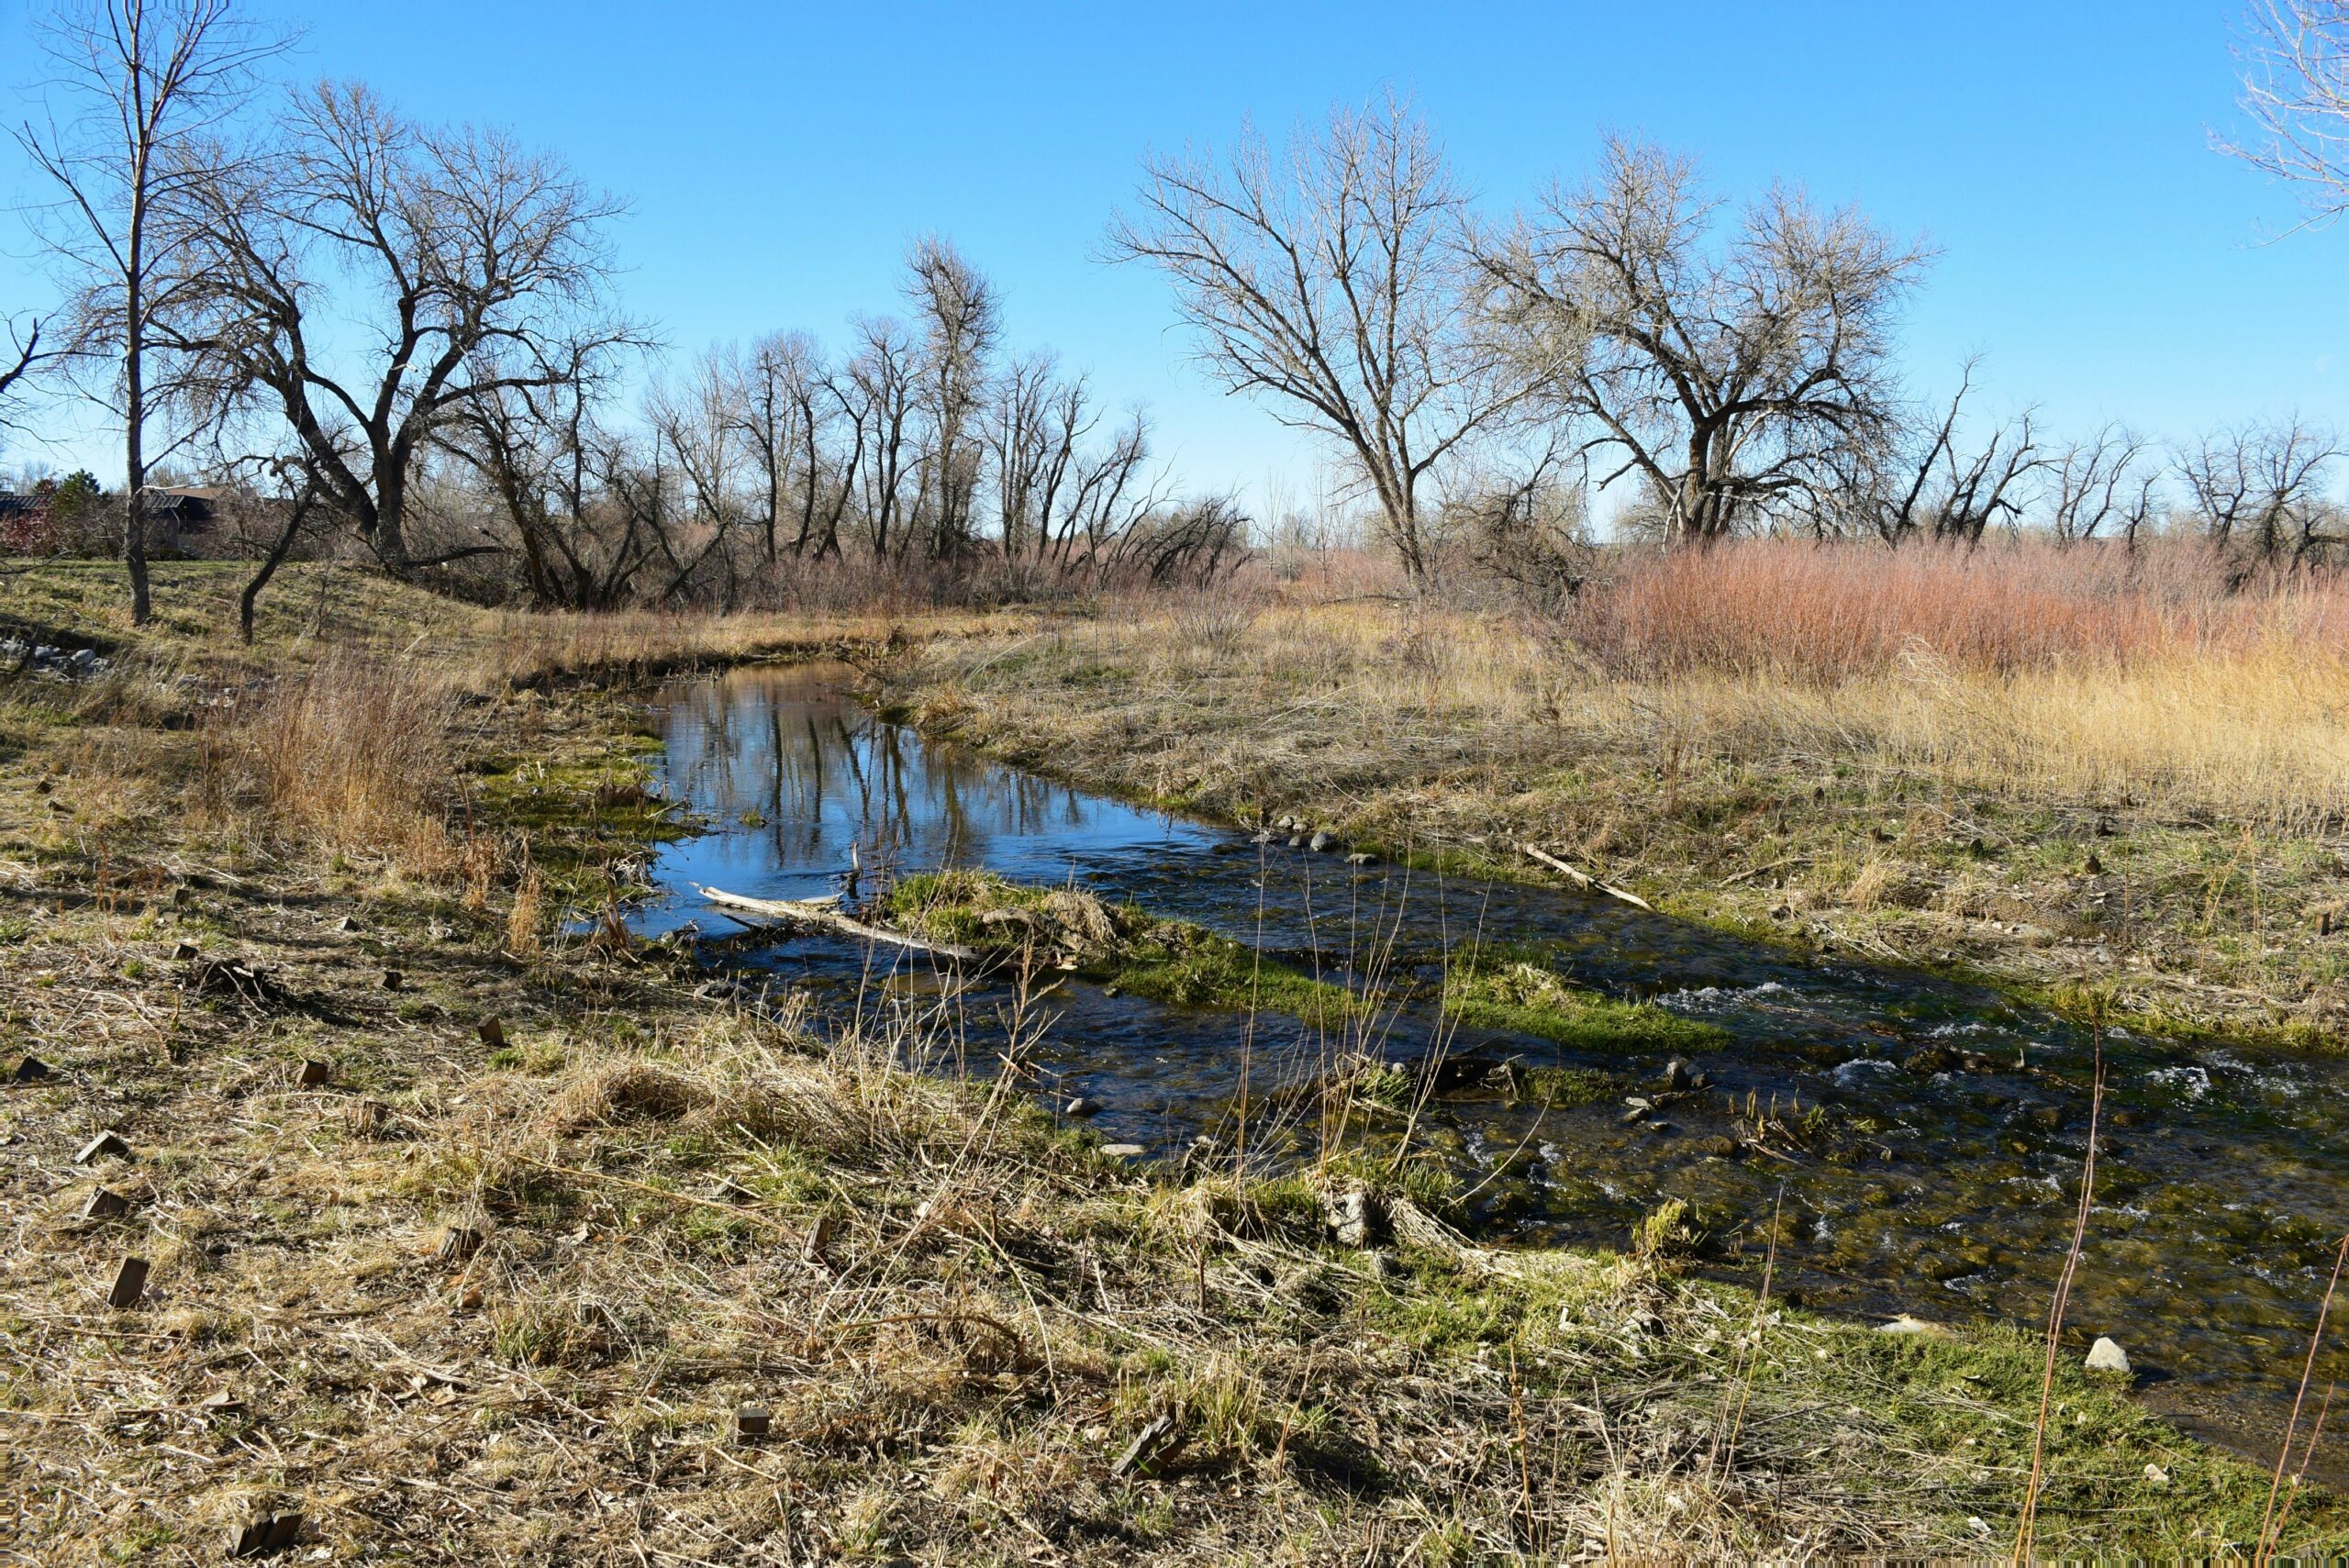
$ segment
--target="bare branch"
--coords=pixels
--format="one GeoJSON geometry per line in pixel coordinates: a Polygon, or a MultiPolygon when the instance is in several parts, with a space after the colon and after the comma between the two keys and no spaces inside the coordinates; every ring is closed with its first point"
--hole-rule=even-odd
{"type": "Polygon", "coordinates": [[[2248,141],[2221,140],[2221,150],[2299,187],[2310,226],[2323,226],[2349,212],[2349,0],[2254,0],[2249,16],[2249,35],[2242,50],[2242,106],[2257,131],[2248,141]]]}

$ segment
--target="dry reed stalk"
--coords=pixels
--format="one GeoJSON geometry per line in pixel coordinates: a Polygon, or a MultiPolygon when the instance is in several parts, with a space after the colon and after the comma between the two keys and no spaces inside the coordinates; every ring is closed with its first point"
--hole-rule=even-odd
{"type": "MultiPolygon", "coordinates": [[[[2298,1429],[2300,1415],[2330,1312],[2344,1263],[2349,1263],[2349,1233],[2344,1233],[2310,1339],[2309,1350],[2276,1467],[2261,1524],[2255,1563],[2265,1563],[2274,1549],[2270,1526],[2298,1429]]],[[[2281,1520],[2275,1522],[2274,1539],[2280,1540],[2281,1520]]],[[[2312,1436],[2309,1447],[2312,1454],[2315,1440],[2312,1436]]]]}
{"type": "Polygon", "coordinates": [[[2284,1504],[2275,1521],[2274,1539],[2279,1548],[2293,1507],[2300,1496],[2306,1481],[2308,1468],[2321,1435],[2337,1384],[2330,1382],[2312,1427],[2309,1442],[2303,1449],[2300,1462],[2295,1473],[2292,1490],[2285,1496],[2284,1504]]]}
{"type": "Polygon", "coordinates": [[[436,803],[449,789],[454,770],[446,733],[454,703],[440,673],[417,663],[336,653],[308,670],[278,677],[245,715],[231,719],[218,754],[245,773],[245,787],[229,793],[253,796],[273,816],[329,850],[378,856],[414,873],[437,876],[450,870],[458,852],[436,803]]]}
{"type": "Polygon", "coordinates": [[[2041,1392],[2035,1421],[2032,1460],[2012,1559],[2018,1565],[2031,1558],[2043,1473],[2046,1435],[2064,1318],[2082,1253],[2092,1205],[2096,1154],[2105,1076],[2101,1048],[2101,1006],[2093,1003],[2090,1025],[2093,1059],[2091,1109],[2075,1223],[2050,1309],[2041,1392]]]}
{"type": "Polygon", "coordinates": [[[1720,1450],[1720,1482],[1725,1485],[1733,1471],[1737,1446],[1742,1431],[1754,1378],[1758,1372],[1766,1324],[1767,1305],[1774,1276],[1776,1253],[1781,1231],[1785,1183],[1780,1182],[1775,1197],[1769,1246],[1751,1321],[1751,1341],[1744,1349],[1732,1380],[1735,1392],[1735,1406],[1725,1443],[1716,1441],[1720,1450]]]}
{"type": "Polygon", "coordinates": [[[545,922],[543,877],[535,864],[525,864],[506,925],[506,951],[519,959],[533,959],[544,952],[543,932],[545,922]]]}

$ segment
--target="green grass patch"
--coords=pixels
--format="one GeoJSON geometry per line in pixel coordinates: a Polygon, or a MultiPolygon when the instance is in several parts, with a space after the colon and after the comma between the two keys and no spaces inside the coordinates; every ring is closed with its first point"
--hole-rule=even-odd
{"type": "Polygon", "coordinates": [[[1723,1046],[1730,1037],[1717,1026],[1683,1018],[1651,1003],[1622,1002],[1571,984],[1537,959],[1513,950],[1487,950],[1454,966],[1446,983],[1442,1007],[1456,1021],[1473,1027],[1520,1033],[1571,1047],[1596,1050],[1704,1050],[1723,1046]]]}
{"type": "Polygon", "coordinates": [[[1258,1009],[1290,1014],[1317,1026],[1331,1026],[1361,1013],[1369,1004],[1345,989],[1190,922],[1156,917],[1135,906],[1113,905],[1075,888],[1023,885],[985,871],[953,869],[903,878],[880,900],[879,914],[891,927],[937,940],[1063,955],[1084,977],[1154,1000],[1185,1006],[1258,1009]]]}

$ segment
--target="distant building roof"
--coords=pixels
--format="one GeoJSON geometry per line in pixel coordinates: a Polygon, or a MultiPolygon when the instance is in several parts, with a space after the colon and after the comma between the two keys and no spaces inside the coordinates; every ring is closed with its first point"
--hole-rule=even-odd
{"type": "Polygon", "coordinates": [[[143,488],[148,516],[178,528],[207,524],[213,520],[215,506],[228,492],[224,485],[150,485],[143,488]]]}

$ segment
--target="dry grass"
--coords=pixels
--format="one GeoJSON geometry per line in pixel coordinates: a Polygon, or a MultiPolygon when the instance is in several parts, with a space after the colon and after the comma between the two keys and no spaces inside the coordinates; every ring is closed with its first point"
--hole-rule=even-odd
{"type": "Polygon", "coordinates": [[[2336,575],[2267,573],[2243,580],[2239,564],[2192,541],[2159,540],[2134,554],[2117,545],[2000,544],[1967,550],[1751,542],[1666,555],[1643,550],[1615,558],[1564,618],[1575,643],[1605,669],[1639,677],[1701,671],[1747,673],[1805,681],[1838,681],[1893,668],[1920,652],[1954,667],[1999,672],[2071,667],[2093,671],[2200,654],[2338,648],[2349,628],[2349,585],[2336,575]]]}
{"type": "MultiPolygon", "coordinates": [[[[1411,1214],[1383,1254],[1330,1245],[1313,1181],[1154,1183],[1008,1092],[920,1073],[946,1046],[885,1010],[819,1030],[797,1001],[771,1013],[714,1008],[669,954],[584,941],[525,908],[531,869],[619,852],[580,826],[611,822],[596,754],[629,755],[626,705],[562,692],[459,703],[455,630],[419,669],[391,645],[305,655],[208,726],[217,684],[158,697],[153,662],[99,693],[29,684],[0,693],[0,1042],[52,1070],[0,1095],[0,1221],[13,1243],[0,1283],[0,1549],[28,1562],[217,1562],[224,1532],[271,1508],[302,1511],[304,1559],[444,1562],[1465,1562],[1962,1552],[2002,1528],[2020,1496],[2038,1362],[2019,1338],[1898,1338],[1775,1312],[1676,1273],[1667,1246],[1641,1260],[1478,1250],[1411,1214]],[[382,875],[418,821],[469,825],[437,876],[382,875]],[[97,1291],[125,1254],[154,1265],[141,1305],[109,1310],[97,1291]],[[1182,1447],[1130,1472],[1117,1458],[1162,1415],[1182,1447]],[[206,988],[207,960],[265,970],[266,992],[206,988]],[[111,1126],[133,1156],[78,1167],[72,1151],[111,1126]],[[130,1200],[127,1215],[78,1218],[97,1184],[130,1200]],[[763,1441],[737,1437],[737,1410],[771,1412],[763,1441]],[[1731,1463],[1720,1438],[1732,1393],[1742,1414],[1731,1463]],[[184,808],[222,778],[217,814],[184,808]]],[[[2208,1554],[2249,1534],[2264,1481],[2067,1372],[2040,1538],[2054,1550],[2208,1554]]],[[[1326,743],[1341,724],[1455,766],[1441,716],[1466,676],[1431,630],[1359,609],[1329,611],[1336,664],[1422,707],[1368,717],[1342,684],[1293,681],[1245,716],[1326,743]]],[[[1190,667],[1187,702],[1269,694],[1227,684],[1226,662],[1274,646],[1328,661],[1306,617],[1187,608],[1181,636],[1099,645],[1157,682],[1190,667]]],[[[510,669],[683,656],[768,633],[654,624],[518,636],[510,669]]],[[[2338,1507],[2320,1496],[2294,1515],[2295,1545],[2344,1540],[2338,1507]]],[[[993,637],[963,645],[1008,677],[1037,648],[993,637]]],[[[1489,655],[1526,634],[1497,621],[1461,622],[1489,655]]],[[[1120,719],[1095,680],[1066,711],[1120,719]]]]}
{"type": "Polygon", "coordinates": [[[334,853],[379,859],[417,876],[438,879],[456,868],[459,851],[445,817],[453,790],[453,764],[449,735],[456,697],[443,673],[425,665],[335,651],[304,670],[286,673],[216,711],[206,753],[217,774],[213,791],[240,810],[259,813],[280,830],[334,853]]]}
{"type": "MultiPolygon", "coordinates": [[[[18,1178],[1,1196],[26,1245],[0,1292],[1,1405],[18,1546],[34,1561],[213,1561],[223,1533],[264,1508],[300,1508],[305,1539],[349,1561],[787,1563],[821,1561],[1465,1562],[1952,1551],[1973,1540],[1965,1518],[2012,1509],[2031,1357],[2023,1340],[1909,1341],[1771,1312],[1676,1275],[1664,1249],[1644,1260],[1485,1252],[1414,1219],[1404,1262],[1325,1245],[1309,1184],[1157,1186],[1060,1134],[1018,1097],[907,1071],[927,1045],[882,1023],[819,1046],[795,1021],[696,1010],[681,984],[633,981],[620,1006],[518,1025],[518,1065],[484,1059],[456,1018],[402,1029],[379,1014],[339,1040],[336,1087],[295,1092],[272,1069],[262,1019],[197,1013],[171,1025],[170,1047],[205,1065],[154,1099],[139,1035],[56,1054],[72,1083],[15,1102],[11,1128],[39,1150],[71,1143],[93,1112],[125,1129],[137,1152],[47,1192],[18,1178]],[[145,1305],[109,1315],[88,1296],[122,1251],[155,1263],[145,1305]],[[1136,1473],[1113,1462],[1159,1416],[1183,1440],[1136,1473]],[[134,1200],[129,1218],[93,1224],[67,1218],[95,1180],[134,1200]],[[1747,1407],[1733,1467],[1719,1452],[1731,1390],[1747,1407]],[[772,1434],[744,1441],[734,1412],[767,1409],[772,1434]]],[[[2044,1540],[2188,1550],[2237,1534],[2261,1477],[2201,1451],[2081,1378],[2065,1380],[2075,1419],[2054,1464],[2044,1540]],[[2175,1478],[2157,1513],[2129,1505],[2149,1460],[2175,1478]]],[[[121,985],[90,977],[43,1000],[34,1024],[121,985]]],[[[2324,1502],[2301,1515],[2302,1540],[2332,1540],[2339,1520],[2324,1502]]]]}
{"type": "MultiPolygon", "coordinates": [[[[1829,679],[1731,663],[1636,678],[1595,663],[1551,628],[1507,615],[1362,602],[1283,607],[1208,629],[1192,610],[1130,604],[1081,627],[1037,633],[1026,662],[1000,659],[991,642],[973,652],[969,695],[1004,695],[1027,672],[1081,668],[1116,676],[1103,710],[1139,734],[1183,730],[1201,712],[1219,719],[1222,740],[1264,757],[1267,777],[1294,767],[1307,791],[1371,758],[1425,774],[1497,766],[1521,770],[1598,755],[1664,772],[1798,757],[1922,773],[2021,799],[2134,799],[2176,813],[2205,811],[2283,828],[2326,823],[2349,814],[2349,644],[2300,639],[2279,604],[2276,629],[2237,644],[2175,645],[2121,657],[2076,654],[2006,668],[1965,662],[1916,639],[1881,661],[1829,679]]],[[[959,680],[951,665],[930,678],[959,680]]]]}

